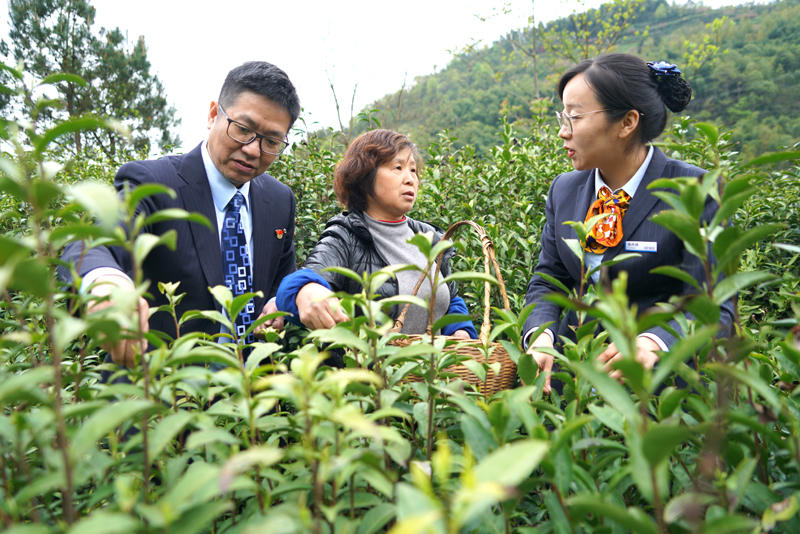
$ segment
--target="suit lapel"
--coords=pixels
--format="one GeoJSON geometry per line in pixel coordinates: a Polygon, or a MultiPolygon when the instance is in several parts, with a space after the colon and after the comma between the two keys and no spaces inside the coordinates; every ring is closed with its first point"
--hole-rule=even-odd
{"type": "Polygon", "coordinates": [[[625,241],[631,237],[644,220],[651,215],[658,199],[646,188],[655,180],[663,176],[663,171],[666,164],[666,157],[660,149],[654,146],[654,151],[649,165],[623,218],[622,224],[623,232],[623,238],[617,246],[607,250],[603,258],[605,262],[625,250],[625,241]]]}
{"type": "MultiPolygon", "coordinates": [[[[576,190],[573,205],[574,207],[572,212],[571,219],[564,219],[576,221],[583,223],[586,217],[589,207],[596,197],[594,182],[594,170],[585,172],[585,176],[578,180],[580,184],[576,190]]],[[[569,254],[570,260],[570,265],[568,268],[576,280],[580,278],[580,263],[578,258],[573,254],[569,254]]]]}
{"type": "Polygon", "coordinates": [[[184,156],[178,171],[179,175],[186,184],[179,193],[186,211],[199,213],[208,219],[212,229],[196,224],[189,224],[200,264],[209,287],[223,283],[221,254],[216,214],[209,184],[202,158],[200,144],[199,146],[184,156]]]}
{"type": "Polygon", "coordinates": [[[275,229],[269,226],[270,201],[261,180],[259,176],[250,182],[250,194],[251,210],[253,254],[253,291],[262,290],[266,297],[271,288],[267,286],[267,282],[270,277],[270,258],[274,243],[272,239],[276,239],[272,233],[275,229]]]}

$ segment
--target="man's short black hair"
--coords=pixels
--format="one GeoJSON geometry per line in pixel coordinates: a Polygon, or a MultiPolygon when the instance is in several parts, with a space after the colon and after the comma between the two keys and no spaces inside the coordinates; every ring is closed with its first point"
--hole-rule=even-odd
{"type": "Polygon", "coordinates": [[[279,105],[287,111],[291,118],[290,127],[298,117],[300,112],[299,98],[293,85],[284,71],[270,63],[262,61],[249,61],[235,68],[229,72],[224,82],[219,95],[218,102],[223,108],[233,104],[238,96],[245,91],[249,91],[265,97],[279,105]]]}

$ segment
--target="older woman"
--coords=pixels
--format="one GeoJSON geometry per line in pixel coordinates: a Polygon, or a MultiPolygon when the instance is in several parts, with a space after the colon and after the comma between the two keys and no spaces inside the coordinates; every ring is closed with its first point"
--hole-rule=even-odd
{"type": "MultiPolygon", "coordinates": [[[[704,175],[703,169],[667,158],[662,151],[649,143],[665,129],[668,108],[675,113],[684,110],[691,98],[691,89],[676,66],[661,62],[650,64],[631,54],[611,54],[583,61],[566,72],[559,81],[558,90],[565,109],[556,113],[566,153],[576,170],[556,177],[551,185],[546,204],[546,220],[541,239],[542,247],[538,264],[528,287],[526,302],[538,304],[526,321],[525,329],[530,352],[546,376],[545,391],[549,391],[553,357],[536,349],[552,347],[559,336],[575,337],[570,327],[576,324],[575,313],[570,313],[560,322],[560,308],[543,297],[557,290],[538,272],[556,278],[569,288],[578,288],[582,274],[579,261],[565,241],[577,237],[565,221],[587,220],[604,213],[591,232],[585,247],[586,268],[593,268],[623,252],[638,252],[638,257],[627,259],[608,269],[611,279],[623,270],[628,272],[627,292],[630,303],[642,311],[675,295],[685,295],[696,291],[690,285],[670,277],[649,274],[653,268],[664,265],[676,265],[698,280],[706,280],[700,260],[688,252],[678,237],[650,220],[650,216],[670,207],[647,190],[647,186],[656,179],[704,175]],[[553,325],[534,340],[528,338],[548,322],[553,325]]],[[[680,332],[679,323],[672,321],[670,329],[656,327],[640,334],[636,340],[637,358],[645,367],[652,368],[658,360],[658,350],[666,350],[676,341],[673,331],[680,332]]],[[[721,309],[721,333],[729,332],[733,316],[733,304],[728,300],[721,309]]],[[[622,357],[613,342],[599,357],[610,372],[612,363],[622,357]]],[[[709,198],[705,205],[704,218],[710,220],[716,211],[717,205],[709,198]]],[[[592,281],[597,282],[598,274],[596,270],[592,281]]]]}
{"type": "MultiPolygon", "coordinates": [[[[319,240],[307,258],[304,268],[283,279],[277,294],[278,309],[295,314],[308,328],[329,328],[347,319],[332,292],[356,293],[362,290],[356,281],[335,272],[325,271],[326,267],[345,267],[358,273],[371,273],[389,265],[412,264],[424,269],[428,262],[417,247],[408,243],[408,239],[421,232],[434,232],[434,240],[441,238],[441,232],[430,224],[410,218],[406,214],[414,207],[420,183],[418,172],[421,161],[416,148],[406,136],[386,129],[365,132],[353,142],[335,169],[334,190],[338,199],[348,210],[329,220],[319,240]]],[[[468,314],[465,302],[457,295],[455,283],[440,284],[436,291],[434,320],[448,313],[468,314]]],[[[420,275],[419,271],[402,271],[379,287],[378,294],[383,298],[400,294],[410,294],[420,275]]],[[[427,310],[413,305],[407,314],[402,333],[423,333],[427,325],[427,310]]],[[[465,338],[478,337],[472,322],[461,322],[444,327],[441,333],[465,338]]],[[[422,283],[418,296],[426,300],[430,297],[430,284],[422,283]]],[[[442,275],[450,274],[447,254],[442,264],[442,275]]]]}

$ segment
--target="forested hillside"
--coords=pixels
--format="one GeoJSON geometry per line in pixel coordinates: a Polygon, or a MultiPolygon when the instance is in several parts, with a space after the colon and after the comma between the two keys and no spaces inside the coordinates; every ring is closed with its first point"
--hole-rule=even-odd
{"type": "Polygon", "coordinates": [[[628,19],[622,19],[620,39],[614,44],[600,43],[599,50],[628,51],[649,59],[662,59],[678,64],[694,88],[695,98],[685,113],[702,120],[709,120],[733,131],[733,139],[748,157],[800,140],[800,48],[800,0],[787,0],[761,5],[744,5],[714,9],[693,5],[672,5],[665,0],[634,1],[610,3],[582,15],[576,15],[536,28],[537,47],[532,47],[532,27],[512,31],[488,47],[469,50],[458,55],[441,72],[416,78],[413,85],[374,102],[361,116],[373,114],[384,126],[411,133],[418,143],[426,147],[445,128],[462,143],[474,145],[481,154],[500,142],[502,112],[522,133],[535,113],[550,113],[557,108],[555,86],[558,75],[573,61],[567,58],[570,52],[579,53],[579,32],[584,28],[592,34],[580,38],[597,39],[603,23],[613,23],[623,5],[633,9],[628,19]],[[540,99],[536,100],[531,51],[536,54],[540,99]]]}

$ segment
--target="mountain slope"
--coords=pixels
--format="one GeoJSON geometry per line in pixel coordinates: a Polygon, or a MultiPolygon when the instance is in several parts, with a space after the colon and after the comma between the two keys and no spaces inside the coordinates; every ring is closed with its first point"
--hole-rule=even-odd
{"type": "MultiPolygon", "coordinates": [[[[674,6],[663,0],[646,0],[633,22],[626,27],[624,37],[614,50],[634,53],[646,59],[664,59],[679,65],[694,88],[695,98],[685,113],[700,119],[712,121],[733,131],[733,138],[749,156],[795,143],[800,137],[800,49],[800,0],[787,0],[759,6],[743,5],[714,10],[696,5],[674,6]],[[711,58],[694,65],[686,58],[701,59],[703,51],[713,53],[711,58]]],[[[371,113],[386,127],[409,133],[424,147],[445,129],[461,143],[474,145],[480,154],[500,141],[502,112],[524,133],[527,121],[536,113],[551,113],[559,106],[555,93],[556,79],[569,64],[539,46],[537,50],[541,100],[535,100],[533,70],[525,56],[517,51],[514,42],[530,48],[530,32],[529,28],[510,32],[490,46],[459,54],[440,72],[417,78],[411,87],[379,99],[361,113],[371,113]]],[[[575,20],[561,18],[542,29],[546,32],[570,29],[575,20]]],[[[586,14],[594,23],[607,19],[611,4],[586,14]]]]}

